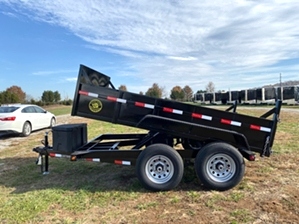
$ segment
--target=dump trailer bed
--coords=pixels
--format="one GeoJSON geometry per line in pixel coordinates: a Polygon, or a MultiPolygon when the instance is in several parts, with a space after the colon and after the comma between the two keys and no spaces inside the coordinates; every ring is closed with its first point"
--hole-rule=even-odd
{"type": "Polygon", "coordinates": [[[270,156],[275,134],[279,111],[281,102],[278,102],[275,108],[260,117],[255,117],[236,113],[236,104],[230,108],[233,112],[228,111],[224,111],[168,100],[151,97],[120,90],[116,90],[110,81],[110,77],[89,68],[85,66],[81,65],[74,99],[74,104],[72,110],[73,115],[125,125],[162,133],[178,138],[189,139],[197,141],[224,141],[233,145],[240,149],[248,150],[260,153],[263,156],[270,156]],[[267,119],[268,115],[273,115],[273,119],[267,119]]]}
{"type": "Polygon", "coordinates": [[[45,136],[44,147],[37,147],[33,150],[39,153],[38,163],[42,165],[43,173],[48,173],[48,157],[66,157],[73,161],[80,159],[85,159],[89,161],[108,162],[123,165],[135,165],[137,177],[144,187],[151,190],[169,190],[177,186],[181,182],[185,164],[194,164],[197,175],[200,180],[207,188],[217,190],[227,190],[237,185],[243,177],[245,169],[244,157],[250,161],[255,161],[255,153],[269,157],[271,153],[281,106],[281,101],[277,101],[275,107],[259,117],[250,116],[237,113],[237,103],[229,107],[226,111],[163,99],[151,97],[115,89],[109,77],[84,65],[80,66],[71,115],[78,116],[144,129],[144,133],[108,134],[102,134],[87,142],[87,129],[86,124],[74,124],[57,126],[52,128],[53,134],[53,146],[49,146],[47,134],[45,136]],[[43,167],[45,157],[45,170],[43,167]],[[180,144],[184,147],[176,147],[180,144]]]}

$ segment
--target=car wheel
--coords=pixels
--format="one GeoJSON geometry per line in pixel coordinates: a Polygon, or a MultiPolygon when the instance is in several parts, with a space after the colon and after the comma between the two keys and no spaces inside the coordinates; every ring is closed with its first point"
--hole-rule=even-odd
{"type": "Polygon", "coordinates": [[[50,122],[50,128],[54,127],[56,124],[56,119],[53,117],[50,122]]]}
{"type": "Polygon", "coordinates": [[[26,121],[23,126],[21,135],[24,137],[29,136],[31,134],[32,130],[31,124],[30,123],[26,121]]]}

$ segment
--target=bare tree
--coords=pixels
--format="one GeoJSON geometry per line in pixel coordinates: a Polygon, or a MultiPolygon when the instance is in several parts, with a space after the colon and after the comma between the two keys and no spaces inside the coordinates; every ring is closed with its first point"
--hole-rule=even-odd
{"type": "Polygon", "coordinates": [[[165,86],[161,87],[160,87],[162,95],[160,96],[163,98],[167,98],[167,92],[165,86]]]}
{"type": "Polygon", "coordinates": [[[206,92],[210,93],[214,93],[215,91],[215,86],[213,82],[211,81],[207,84],[206,88],[206,92]]]}

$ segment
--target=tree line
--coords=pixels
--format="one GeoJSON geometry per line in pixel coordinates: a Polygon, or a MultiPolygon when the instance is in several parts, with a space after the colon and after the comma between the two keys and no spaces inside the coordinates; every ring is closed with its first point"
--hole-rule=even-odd
{"type": "MultiPolygon", "coordinates": [[[[160,86],[156,83],[154,83],[144,94],[141,90],[139,93],[140,95],[144,95],[152,97],[161,98],[170,98],[170,99],[178,101],[192,101],[193,97],[193,90],[187,85],[184,87],[177,86],[173,87],[169,96],[169,97],[166,94],[165,88],[160,86]]],[[[127,87],[124,85],[120,85],[118,89],[123,91],[127,91],[127,87]]]]}
{"type": "MultiPolygon", "coordinates": [[[[4,91],[0,91],[0,104],[17,103],[29,103],[38,105],[42,106],[46,105],[57,104],[72,105],[72,99],[67,99],[61,100],[61,96],[58,91],[46,90],[42,93],[40,100],[28,99],[25,92],[18,86],[15,85],[8,88],[4,91]]],[[[160,86],[156,82],[144,93],[140,90],[139,94],[148,96],[152,97],[170,99],[178,101],[193,101],[193,90],[187,85],[183,87],[177,86],[172,88],[169,97],[166,93],[165,88],[160,86]]],[[[208,82],[210,83],[206,86],[206,90],[198,90],[197,93],[204,92],[214,92],[215,88],[213,82],[208,82]]],[[[128,91],[126,85],[120,85],[118,89],[124,91],[128,91]]]]}
{"type": "Polygon", "coordinates": [[[47,90],[43,92],[40,100],[30,99],[26,98],[26,93],[20,88],[22,87],[16,86],[15,85],[8,88],[4,91],[0,91],[0,104],[19,103],[29,103],[38,105],[42,106],[46,105],[57,104],[71,105],[73,101],[69,99],[61,100],[61,96],[59,92],[55,91],[47,90]]]}
{"type": "MultiPolygon", "coordinates": [[[[194,93],[190,86],[188,85],[184,86],[183,88],[180,86],[176,86],[172,88],[169,97],[166,95],[165,88],[160,86],[156,83],[154,83],[145,93],[145,95],[143,92],[139,92],[139,94],[148,96],[152,97],[163,98],[169,98],[173,100],[180,101],[193,101],[194,99],[194,93]]],[[[206,86],[205,90],[198,90],[197,93],[210,92],[215,92],[215,87],[214,83],[210,81],[206,86]]],[[[120,85],[118,89],[124,91],[128,91],[126,85],[120,85]]]]}

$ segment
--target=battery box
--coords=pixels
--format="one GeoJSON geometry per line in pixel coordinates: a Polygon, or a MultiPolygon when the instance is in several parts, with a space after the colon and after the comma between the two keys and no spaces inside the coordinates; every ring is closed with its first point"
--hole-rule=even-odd
{"type": "Polygon", "coordinates": [[[80,123],[76,124],[65,124],[52,127],[53,147],[53,151],[55,151],[63,153],[71,153],[73,152],[85,144],[86,144],[87,140],[87,124],[85,123],[80,123]]]}

